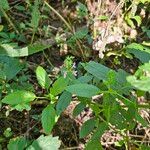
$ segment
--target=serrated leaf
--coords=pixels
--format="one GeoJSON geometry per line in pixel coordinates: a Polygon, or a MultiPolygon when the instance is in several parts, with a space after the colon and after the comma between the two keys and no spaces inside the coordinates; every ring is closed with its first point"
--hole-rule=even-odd
{"type": "Polygon", "coordinates": [[[35,0],[34,2],[33,9],[31,15],[32,16],[31,21],[31,26],[33,27],[34,33],[38,27],[39,23],[40,17],[39,5],[40,1],[39,0],[35,0]]]}
{"type": "Polygon", "coordinates": [[[67,107],[70,103],[72,99],[72,97],[71,93],[70,93],[66,91],[64,91],[61,95],[59,99],[58,98],[58,102],[56,106],[56,110],[58,115],[60,115],[67,107]]]}
{"type": "Polygon", "coordinates": [[[65,78],[61,77],[57,79],[54,83],[51,89],[50,90],[50,94],[54,96],[56,96],[65,90],[68,84],[68,80],[65,78]]]}
{"type": "Polygon", "coordinates": [[[140,44],[134,43],[133,43],[129,45],[125,48],[127,52],[128,52],[132,54],[142,62],[142,63],[149,62],[150,58],[150,48],[147,47],[140,44]]]}
{"type": "Polygon", "coordinates": [[[1,7],[5,10],[8,10],[9,9],[9,5],[8,0],[0,0],[0,9],[1,7]]]}
{"type": "Polygon", "coordinates": [[[143,118],[142,117],[142,116],[137,113],[136,114],[135,119],[140,123],[141,123],[143,127],[147,127],[148,126],[148,122],[143,118]]]}
{"type": "Polygon", "coordinates": [[[79,133],[79,137],[82,138],[86,137],[89,133],[90,135],[90,132],[94,129],[96,121],[95,122],[95,118],[87,120],[84,124],[83,124],[79,133]]]}
{"type": "Polygon", "coordinates": [[[94,132],[91,138],[91,140],[99,140],[106,130],[109,129],[108,124],[107,124],[104,122],[103,122],[99,124],[98,127],[94,132]]]}
{"type": "Polygon", "coordinates": [[[127,81],[130,83],[132,83],[130,84],[140,90],[145,91],[150,91],[150,78],[146,78],[142,80],[138,80],[135,76],[129,76],[128,78],[127,76],[127,81]]]}
{"type": "Polygon", "coordinates": [[[36,75],[38,82],[41,86],[42,88],[47,89],[49,88],[51,81],[49,77],[48,76],[47,72],[40,66],[38,66],[36,70],[36,75]]]}
{"type": "Polygon", "coordinates": [[[36,95],[34,93],[27,91],[16,91],[4,97],[4,99],[2,99],[2,102],[8,104],[12,105],[16,105],[26,103],[28,103],[32,101],[36,98],[36,95]]]}
{"type": "Polygon", "coordinates": [[[108,73],[111,69],[105,66],[100,64],[93,61],[92,61],[88,63],[87,64],[84,68],[84,69],[95,77],[101,80],[106,80],[107,76],[108,73]]]}
{"type": "Polygon", "coordinates": [[[90,98],[95,95],[98,94],[99,90],[100,92],[99,88],[96,87],[96,86],[88,84],[86,84],[82,83],[84,84],[77,84],[71,85],[66,88],[67,91],[71,93],[81,97],[85,97],[90,98]]]}
{"type": "Polygon", "coordinates": [[[73,116],[78,116],[84,109],[86,107],[85,104],[81,103],[80,103],[74,108],[73,112],[73,116]]]}
{"type": "Polygon", "coordinates": [[[0,77],[1,75],[0,79],[1,78],[8,81],[14,78],[17,74],[18,73],[19,73],[24,66],[24,64],[22,63],[17,59],[5,56],[0,56],[0,77]]]}
{"type": "Polygon", "coordinates": [[[127,77],[127,81],[134,87],[140,90],[145,91],[150,91],[150,63],[145,63],[144,65],[140,66],[138,70],[136,71],[135,75],[129,76],[127,77]]]}
{"type": "Polygon", "coordinates": [[[32,145],[27,148],[27,150],[59,150],[59,148],[61,144],[61,143],[58,138],[59,137],[52,137],[51,135],[47,136],[45,136],[41,135],[38,139],[33,142],[32,145]]]}
{"type": "Polygon", "coordinates": [[[135,21],[136,19],[136,21],[139,27],[141,25],[142,21],[140,16],[134,16],[132,17],[135,21]]]}
{"type": "Polygon", "coordinates": [[[80,77],[76,80],[76,81],[80,83],[86,83],[90,82],[93,78],[93,76],[91,75],[85,75],[80,77]]]}
{"type": "Polygon", "coordinates": [[[55,109],[54,109],[52,105],[48,105],[42,112],[42,116],[41,120],[42,122],[42,126],[45,132],[45,133],[49,134],[51,131],[55,123],[56,115],[55,109]]]}
{"type": "Polygon", "coordinates": [[[83,17],[87,16],[88,15],[88,11],[86,6],[80,2],[78,2],[77,10],[78,16],[82,18],[83,17]]]}
{"type": "Polygon", "coordinates": [[[102,146],[99,140],[92,140],[88,142],[86,146],[85,150],[103,150],[102,146]]]}
{"type": "Polygon", "coordinates": [[[27,142],[25,138],[23,137],[18,138],[20,137],[12,139],[9,141],[8,147],[7,145],[8,150],[24,150],[27,145],[27,142]]]}

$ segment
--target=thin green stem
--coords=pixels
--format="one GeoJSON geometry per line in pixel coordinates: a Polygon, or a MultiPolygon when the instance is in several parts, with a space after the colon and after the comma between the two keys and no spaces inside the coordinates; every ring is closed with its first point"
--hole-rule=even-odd
{"type": "Polygon", "coordinates": [[[72,33],[73,31],[71,27],[67,21],[55,10],[52,6],[45,1],[44,2],[46,5],[47,6],[61,19],[65,24],[72,33]]]}
{"type": "Polygon", "coordinates": [[[54,67],[54,66],[51,62],[49,58],[47,56],[45,52],[43,50],[43,54],[49,64],[53,69],[54,67]]]}
{"type": "Polygon", "coordinates": [[[9,16],[7,14],[2,7],[0,7],[0,11],[1,11],[5,18],[15,31],[18,35],[19,33],[19,32],[12,21],[11,20],[9,16]]]}
{"type": "MultiPolygon", "coordinates": [[[[50,4],[45,1],[44,0],[45,5],[51,9],[60,19],[64,22],[67,27],[72,33],[74,36],[75,32],[71,26],[64,18],[61,14],[60,16],[60,12],[59,14],[50,4]]],[[[76,44],[77,44],[80,50],[84,60],[85,60],[85,56],[83,51],[82,48],[82,47],[79,41],[77,40],[76,39],[76,44]]]]}

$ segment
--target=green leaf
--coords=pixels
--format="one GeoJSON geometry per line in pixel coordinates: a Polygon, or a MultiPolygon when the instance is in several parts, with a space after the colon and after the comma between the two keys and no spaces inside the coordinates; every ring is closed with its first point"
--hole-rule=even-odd
{"type": "Polygon", "coordinates": [[[86,146],[85,150],[103,150],[102,146],[100,142],[100,140],[91,140],[93,141],[89,141],[86,146]]]}
{"type": "Polygon", "coordinates": [[[127,81],[134,87],[142,91],[150,91],[150,75],[149,77],[150,73],[150,62],[148,63],[143,64],[145,65],[140,66],[138,70],[136,71],[135,75],[131,76],[129,76],[127,77],[127,81]]]}
{"type": "Polygon", "coordinates": [[[59,148],[61,144],[61,143],[58,138],[59,137],[52,137],[52,135],[46,136],[41,135],[38,139],[33,142],[31,146],[28,147],[27,150],[59,150],[59,148]]]}
{"type": "Polygon", "coordinates": [[[137,113],[136,114],[135,119],[140,123],[141,123],[143,127],[147,127],[148,126],[148,122],[143,118],[142,117],[142,116],[137,113]]]}
{"type": "Polygon", "coordinates": [[[100,16],[99,15],[98,19],[103,20],[108,20],[109,17],[104,15],[100,16]]]}
{"type": "Polygon", "coordinates": [[[136,20],[136,21],[139,27],[141,25],[142,21],[140,16],[133,16],[132,19],[136,20]]]}
{"type": "Polygon", "coordinates": [[[56,96],[61,93],[65,90],[68,84],[68,80],[65,78],[61,77],[57,79],[54,83],[51,89],[50,90],[50,94],[54,96],[56,96]]]}
{"type": "Polygon", "coordinates": [[[82,138],[86,137],[89,133],[90,135],[90,132],[94,129],[96,121],[95,122],[95,118],[87,120],[82,126],[79,134],[80,139],[81,138],[82,138]]]}
{"type": "Polygon", "coordinates": [[[82,18],[88,15],[88,11],[86,6],[83,4],[79,2],[78,1],[77,12],[78,16],[82,18]]]}
{"type": "Polygon", "coordinates": [[[150,78],[146,78],[142,80],[138,80],[135,76],[130,76],[126,78],[128,79],[127,80],[130,84],[131,82],[131,85],[140,90],[145,91],[150,91],[150,78]]]}
{"type": "Polygon", "coordinates": [[[103,122],[99,124],[97,129],[95,130],[91,138],[91,140],[99,140],[106,130],[109,129],[108,126],[109,125],[104,122],[103,122]]]}
{"type": "Polygon", "coordinates": [[[31,108],[30,104],[28,103],[23,103],[21,104],[20,104],[13,106],[13,109],[17,109],[16,110],[21,112],[21,111],[25,110],[29,111],[31,108]]]}
{"type": "Polygon", "coordinates": [[[125,48],[127,52],[132,54],[142,62],[142,63],[149,62],[150,58],[150,48],[147,47],[140,44],[134,43],[133,43],[129,45],[125,48]]]}
{"type": "Polygon", "coordinates": [[[141,145],[139,150],[150,150],[150,146],[145,145],[141,145]]]}
{"type": "Polygon", "coordinates": [[[86,105],[81,102],[74,108],[73,112],[73,116],[77,116],[83,111],[86,106],[86,105]]]}
{"type": "MultiPolygon", "coordinates": [[[[76,32],[75,33],[67,42],[69,44],[73,44],[72,43],[74,44],[76,41],[76,40],[85,38],[87,36],[88,32],[88,28],[84,28],[86,27],[80,29],[76,32]]],[[[70,46],[71,46],[72,45],[70,45],[70,46]]]]}
{"type": "Polygon", "coordinates": [[[141,0],[139,1],[143,3],[143,4],[147,2],[150,2],[150,0],[141,0]]]}
{"type": "Polygon", "coordinates": [[[0,47],[0,55],[14,57],[22,57],[31,55],[35,53],[37,53],[44,50],[45,49],[49,48],[51,45],[47,45],[37,44],[30,45],[26,47],[20,48],[16,48],[14,47],[10,44],[1,44],[0,47]]]}
{"type": "Polygon", "coordinates": [[[51,81],[49,77],[48,76],[47,72],[40,66],[38,66],[36,70],[36,75],[38,82],[41,86],[42,88],[47,89],[49,88],[51,81]]]}
{"type": "Polygon", "coordinates": [[[90,82],[93,78],[93,76],[91,75],[85,75],[80,77],[76,80],[76,81],[80,83],[86,83],[90,82]]]}
{"type": "Polygon", "coordinates": [[[8,104],[12,105],[16,105],[26,103],[28,103],[32,101],[36,98],[36,95],[34,93],[27,91],[18,91],[14,92],[4,97],[4,99],[2,99],[2,102],[8,104]]]}
{"type": "Polygon", "coordinates": [[[108,72],[111,70],[110,68],[106,67],[105,66],[100,64],[93,61],[92,61],[88,63],[87,64],[84,68],[84,69],[95,77],[101,80],[106,80],[108,72]]]}
{"type": "Polygon", "coordinates": [[[8,10],[9,8],[9,4],[7,0],[0,0],[0,9],[1,7],[5,10],[8,10]]]}
{"type": "Polygon", "coordinates": [[[64,91],[61,95],[59,99],[58,98],[58,102],[56,106],[56,110],[58,115],[60,115],[67,107],[70,103],[72,99],[72,97],[71,93],[70,93],[66,91],[64,91]]]}
{"type": "Polygon", "coordinates": [[[71,93],[76,95],[77,96],[90,98],[95,95],[98,94],[99,90],[100,92],[99,88],[96,87],[96,86],[88,84],[83,84],[85,83],[81,84],[77,84],[71,85],[66,88],[67,91],[71,93]]]}
{"type": "Polygon", "coordinates": [[[6,80],[8,81],[14,78],[17,74],[18,73],[19,73],[24,66],[25,65],[18,60],[19,59],[12,58],[5,56],[0,56],[0,78],[4,79],[2,80],[6,80]]]}
{"type": "Polygon", "coordinates": [[[31,26],[33,27],[34,33],[38,27],[39,23],[40,17],[39,5],[40,1],[39,0],[35,0],[34,3],[33,9],[31,15],[32,16],[31,21],[31,26]]]}
{"type": "Polygon", "coordinates": [[[8,147],[7,145],[8,150],[24,150],[27,145],[27,142],[25,138],[24,137],[20,137],[20,139],[18,136],[17,138],[11,139],[9,142],[8,147]]]}
{"type": "Polygon", "coordinates": [[[45,133],[49,134],[51,131],[55,123],[55,120],[57,116],[56,115],[55,109],[54,109],[52,105],[48,105],[42,112],[42,116],[41,120],[42,122],[42,126],[45,132],[45,133]]]}

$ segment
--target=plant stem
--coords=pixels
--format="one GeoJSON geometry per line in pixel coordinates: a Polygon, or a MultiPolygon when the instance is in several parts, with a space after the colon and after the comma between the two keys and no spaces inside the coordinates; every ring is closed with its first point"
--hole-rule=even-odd
{"type": "Polygon", "coordinates": [[[43,54],[49,64],[53,69],[54,67],[54,66],[51,62],[49,58],[47,56],[45,52],[43,50],[43,54]]]}
{"type": "Polygon", "coordinates": [[[67,21],[55,10],[52,6],[45,1],[44,2],[57,16],[65,23],[65,24],[72,33],[73,31],[71,27],[67,21]]]}
{"type": "Polygon", "coordinates": [[[7,14],[2,7],[0,7],[0,11],[1,11],[5,18],[15,31],[18,35],[19,33],[19,32],[13,23],[10,18],[7,14]]]}
{"type": "MultiPolygon", "coordinates": [[[[72,33],[74,36],[75,32],[72,28],[70,24],[66,21],[62,15],[59,15],[61,14],[57,12],[50,4],[45,1],[44,0],[45,5],[49,7],[60,19],[64,22],[67,27],[72,33]]],[[[79,41],[77,40],[76,39],[76,44],[77,44],[80,50],[84,60],[85,60],[84,51],[83,53],[82,47],[79,41]]]]}

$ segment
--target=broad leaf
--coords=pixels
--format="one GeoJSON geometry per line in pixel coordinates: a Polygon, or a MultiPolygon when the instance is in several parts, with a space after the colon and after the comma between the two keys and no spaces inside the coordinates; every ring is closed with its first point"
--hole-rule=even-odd
{"type": "Polygon", "coordinates": [[[91,75],[85,75],[80,77],[76,80],[76,81],[80,83],[86,83],[90,82],[93,78],[93,76],[91,75]]]}
{"type": "Polygon", "coordinates": [[[41,86],[42,88],[47,89],[49,88],[51,81],[49,77],[48,76],[47,72],[40,66],[38,66],[36,70],[36,75],[38,82],[41,86]]]}
{"type": "Polygon", "coordinates": [[[12,105],[16,105],[26,103],[28,103],[32,101],[36,98],[36,95],[34,93],[27,91],[16,91],[4,97],[4,99],[2,99],[2,102],[8,104],[12,105]]]}
{"type": "Polygon", "coordinates": [[[150,58],[150,48],[147,47],[140,44],[134,43],[133,43],[129,45],[125,48],[127,51],[128,52],[134,54],[135,57],[139,59],[142,63],[149,62],[150,58]]]}
{"type": "Polygon", "coordinates": [[[88,63],[84,68],[84,69],[95,77],[101,80],[106,80],[106,79],[108,72],[112,69],[110,69],[105,66],[95,62],[92,61],[88,63]]]}
{"type": "Polygon", "coordinates": [[[140,90],[145,91],[150,91],[150,63],[145,63],[144,65],[140,66],[138,70],[136,71],[135,75],[131,76],[129,76],[127,77],[127,81],[134,87],[140,90]]]}
{"type": "Polygon", "coordinates": [[[80,102],[74,109],[73,112],[73,116],[77,116],[83,111],[86,106],[86,105],[80,102]]]}
{"type": "Polygon", "coordinates": [[[31,15],[32,16],[31,21],[31,25],[34,31],[35,32],[38,27],[40,18],[39,4],[40,1],[39,0],[35,0],[34,2],[33,9],[31,15]]]}
{"type": "Polygon", "coordinates": [[[21,138],[15,138],[10,140],[8,146],[7,145],[8,150],[24,150],[27,145],[27,142],[25,138],[23,137],[19,137],[21,138]]]}
{"type": "Polygon", "coordinates": [[[86,84],[82,83],[84,84],[77,84],[71,85],[66,88],[67,91],[71,93],[76,95],[77,96],[90,98],[95,95],[98,94],[99,90],[100,91],[98,87],[97,89],[97,87],[93,85],[86,84]]]}
{"type": "Polygon", "coordinates": [[[1,9],[1,8],[5,10],[8,10],[10,8],[9,5],[8,0],[0,0],[0,11],[1,9]]]}
{"type": "Polygon", "coordinates": [[[103,150],[102,146],[100,142],[100,140],[91,140],[93,141],[89,141],[86,146],[85,150],[103,150]]]}
{"type": "Polygon", "coordinates": [[[61,77],[57,79],[54,83],[51,89],[50,90],[50,94],[56,96],[65,90],[68,84],[68,80],[65,78],[61,77]]]}
{"type": "Polygon", "coordinates": [[[108,126],[109,125],[104,122],[103,122],[99,124],[97,129],[95,130],[92,136],[91,140],[99,140],[104,133],[105,131],[109,129],[108,126]]]}
{"type": "Polygon", "coordinates": [[[72,97],[71,93],[70,93],[66,91],[64,91],[61,95],[59,99],[58,98],[58,102],[56,106],[56,110],[58,115],[62,114],[60,113],[63,112],[65,110],[70,103],[72,99],[72,97]]]}
{"type": "Polygon", "coordinates": [[[56,114],[55,110],[52,105],[48,105],[42,112],[42,116],[41,120],[42,122],[42,126],[45,132],[45,133],[49,134],[51,131],[55,123],[56,114]]]}
{"type": "Polygon", "coordinates": [[[27,46],[27,47],[20,48],[16,48],[14,47],[10,44],[1,44],[0,47],[0,55],[14,57],[21,57],[28,56],[33,54],[44,50],[45,49],[49,48],[51,46],[49,45],[35,44],[27,46]]]}
{"type": "Polygon", "coordinates": [[[9,80],[13,79],[16,75],[24,66],[24,64],[22,63],[17,59],[5,56],[0,56],[0,77],[1,79],[9,81],[9,80]]]}
{"type": "Polygon", "coordinates": [[[52,137],[51,135],[43,137],[45,136],[41,135],[38,139],[33,142],[31,146],[28,146],[30,147],[26,149],[29,150],[59,150],[59,148],[61,144],[61,143],[58,138],[59,137],[52,137]]]}
{"type": "Polygon", "coordinates": [[[82,126],[79,134],[80,138],[84,138],[85,137],[89,134],[90,134],[90,132],[94,129],[96,121],[95,122],[95,118],[88,120],[82,125],[82,126]]]}

